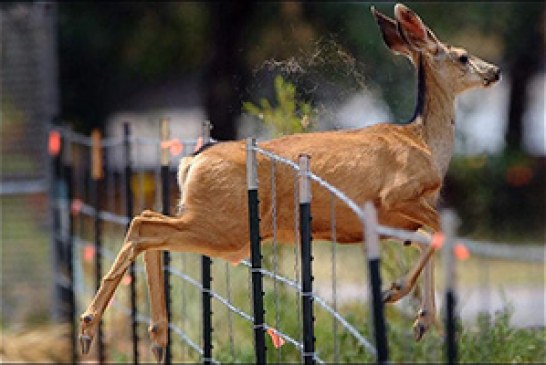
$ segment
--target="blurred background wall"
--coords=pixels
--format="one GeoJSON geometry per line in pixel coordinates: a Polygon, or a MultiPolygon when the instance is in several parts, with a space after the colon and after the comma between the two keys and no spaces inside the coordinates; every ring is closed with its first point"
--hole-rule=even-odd
{"type": "Polygon", "coordinates": [[[57,5],[41,3],[3,3],[0,9],[1,53],[0,81],[1,89],[1,183],[0,188],[1,210],[1,294],[2,324],[12,324],[19,327],[29,322],[40,323],[47,320],[53,315],[52,274],[53,268],[51,258],[49,226],[48,183],[49,166],[47,152],[48,123],[59,114],[59,91],[57,38],[58,32],[57,5]]]}

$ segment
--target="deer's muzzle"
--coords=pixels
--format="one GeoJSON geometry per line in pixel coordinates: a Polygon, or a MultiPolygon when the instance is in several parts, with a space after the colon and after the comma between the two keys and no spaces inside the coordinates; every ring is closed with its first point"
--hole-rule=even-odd
{"type": "Polygon", "coordinates": [[[487,87],[495,83],[500,80],[500,77],[501,73],[500,68],[496,67],[494,67],[485,74],[483,80],[484,86],[487,87]]]}

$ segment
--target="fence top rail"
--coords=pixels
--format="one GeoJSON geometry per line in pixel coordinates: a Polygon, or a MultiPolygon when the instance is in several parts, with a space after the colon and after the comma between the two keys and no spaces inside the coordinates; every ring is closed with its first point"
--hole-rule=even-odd
{"type": "MultiPolygon", "coordinates": [[[[130,219],[125,216],[118,215],[107,211],[101,210],[99,213],[99,218],[104,221],[111,223],[117,224],[123,226],[125,226],[130,223],[130,219]]],[[[78,213],[93,217],[96,215],[96,209],[92,206],[83,202],[79,201],[78,208],[78,213]]]]}
{"type": "MultiPolygon", "coordinates": [[[[51,128],[50,130],[59,131],[68,141],[88,147],[92,147],[92,138],[73,131],[65,127],[56,127],[51,128]]],[[[136,136],[130,136],[128,142],[146,145],[155,145],[160,147],[162,141],[160,138],[136,136]]],[[[121,146],[125,143],[124,137],[108,137],[101,140],[101,144],[103,148],[107,148],[121,146]]],[[[194,147],[200,142],[196,139],[179,139],[180,143],[186,146],[192,146],[194,147]]],[[[215,141],[213,138],[211,141],[215,141]]]]}
{"type": "Polygon", "coordinates": [[[458,238],[457,240],[468,248],[470,252],[478,256],[507,260],[519,261],[533,263],[546,263],[546,245],[541,245],[519,244],[482,241],[477,241],[465,238],[458,238]]]}

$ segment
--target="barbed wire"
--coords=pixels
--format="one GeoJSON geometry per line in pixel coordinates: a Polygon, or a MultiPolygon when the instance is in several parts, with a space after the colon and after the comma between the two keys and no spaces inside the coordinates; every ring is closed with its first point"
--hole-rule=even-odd
{"type": "MultiPolygon", "coordinates": [[[[312,293],[312,296],[321,307],[334,316],[337,321],[351,334],[354,336],[357,341],[373,355],[375,355],[376,351],[372,344],[360,334],[356,328],[346,321],[340,313],[336,311],[322,298],[314,293],[312,293]]],[[[301,287],[298,283],[287,278],[262,268],[258,270],[264,275],[297,290],[298,293],[301,293],[301,287]]],[[[251,263],[246,260],[242,260],[241,264],[251,268],[251,263]]]]}

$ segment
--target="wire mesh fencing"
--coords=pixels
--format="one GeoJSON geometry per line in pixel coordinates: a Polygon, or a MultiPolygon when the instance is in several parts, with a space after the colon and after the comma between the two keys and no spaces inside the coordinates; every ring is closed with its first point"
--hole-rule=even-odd
{"type": "MultiPolygon", "coordinates": [[[[444,335],[442,359],[454,364],[458,358],[457,319],[460,315],[457,304],[456,262],[471,255],[520,260],[544,266],[544,257],[539,248],[515,249],[456,237],[456,220],[450,212],[442,216],[442,232],[431,236],[380,225],[372,203],[362,206],[351,200],[341,191],[311,171],[308,157],[301,155],[298,161],[292,161],[259,147],[252,138],[246,144],[250,258],[235,266],[225,261],[189,253],[163,253],[165,290],[169,322],[169,341],[165,358],[165,363],[201,361],[205,363],[238,362],[303,362],[307,363],[344,362],[389,362],[389,311],[384,310],[381,290],[384,248],[379,248],[379,237],[391,237],[400,242],[413,241],[442,250],[444,335]],[[329,239],[313,239],[311,184],[322,190],[329,198],[328,223],[329,239]],[[347,208],[360,220],[367,245],[342,245],[338,243],[338,211],[347,208]],[[289,203],[279,190],[279,176],[292,178],[289,203]],[[293,221],[293,231],[279,231],[279,219],[293,221]],[[260,232],[266,226],[272,235],[266,240],[262,239],[260,232]],[[267,212],[260,208],[260,200],[268,201],[267,212]],[[343,298],[352,296],[358,300],[349,302],[343,298]]],[[[191,154],[210,141],[210,125],[204,124],[202,135],[195,140],[181,141],[168,135],[168,123],[163,121],[161,135],[158,139],[132,136],[127,124],[122,138],[85,137],[63,128],[52,127],[50,137],[50,151],[55,184],[63,193],[57,195],[54,212],[57,252],[68,279],[62,283],[72,294],[66,301],[73,318],[72,341],[77,340],[77,316],[91,299],[108,267],[112,264],[132,216],[148,208],[172,216],[178,192],[175,183],[176,159],[191,154]],[[157,164],[151,167],[140,164],[142,145],[155,146],[157,164]]],[[[108,361],[148,362],[152,360],[146,329],[151,320],[143,265],[136,261],[121,282],[121,288],[111,302],[95,339],[93,356],[101,363],[108,361]]],[[[73,360],[80,357],[73,342],[73,360]]]]}

